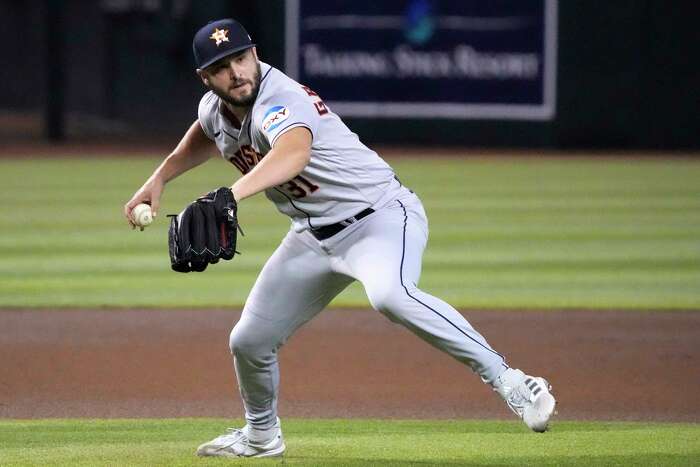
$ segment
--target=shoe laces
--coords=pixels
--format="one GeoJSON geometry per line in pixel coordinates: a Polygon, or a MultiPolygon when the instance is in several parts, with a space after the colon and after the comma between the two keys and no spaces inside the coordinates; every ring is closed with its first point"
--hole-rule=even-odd
{"type": "Polygon", "coordinates": [[[240,428],[236,428],[230,427],[225,430],[225,433],[216,438],[215,442],[220,442],[221,444],[226,443],[234,443],[246,437],[245,433],[240,428]]]}

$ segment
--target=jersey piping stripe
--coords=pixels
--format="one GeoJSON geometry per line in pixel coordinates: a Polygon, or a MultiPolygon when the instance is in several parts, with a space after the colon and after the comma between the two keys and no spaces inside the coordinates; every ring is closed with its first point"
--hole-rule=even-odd
{"type": "Polygon", "coordinates": [[[298,121],[289,124],[277,133],[271,142],[271,146],[275,146],[274,145],[277,139],[285,133],[288,129],[292,129],[295,127],[302,127],[307,128],[312,135],[312,140],[313,138],[313,132],[306,122],[298,121]]]}
{"type": "Polygon", "coordinates": [[[247,133],[248,135],[248,139],[251,145],[253,144],[252,135],[252,131],[251,129],[252,125],[251,121],[252,119],[252,114],[248,122],[247,133]]]}
{"type": "Polygon", "coordinates": [[[311,223],[310,220],[310,214],[296,206],[293,202],[290,196],[289,196],[285,193],[279,189],[275,187],[274,189],[281,194],[287,198],[292,207],[296,209],[305,215],[306,215],[308,224],[311,229],[315,229],[311,223]]]}
{"type": "Polygon", "coordinates": [[[272,70],[275,67],[270,66],[270,67],[267,71],[263,76],[260,81],[262,84],[262,82],[272,70]]]}
{"type": "Polygon", "coordinates": [[[402,255],[400,269],[400,282],[406,293],[409,297],[435,313],[466,337],[479,345],[485,349],[499,356],[503,361],[503,366],[508,367],[505,363],[505,357],[499,353],[470,336],[460,328],[439,312],[410,294],[403,280],[403,268],[405,253],[406,238],[407,218],[408,220],[407,213],[405,206],[398,199],[397,201],[402,208],[404,213],[404,221],[402,245],[402,255]]]}
{"type": "Polygon", "coordinates": [[[224,129],[222,127],[222,130],[220,131],[222,131],[227,135],[232,138],[236,141],[238,141],[238,138],[235,136],[229,133],[224,129]]]}

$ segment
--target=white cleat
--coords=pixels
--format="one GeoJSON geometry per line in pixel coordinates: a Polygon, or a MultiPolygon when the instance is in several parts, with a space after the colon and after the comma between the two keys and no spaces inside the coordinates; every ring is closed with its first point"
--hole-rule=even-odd
{"type": "Polygon", "coordinates": [[[228,428],[226,433],[210,441],[199,446],[196,453],[199,456],[238,457],[273,457],[282,456],[286,448],[278,418],[277,424],[269,431],[270,437],[266,437],[264,440],[252,440],[249,436],[249,428],[247,425],[241,429],[228,428]]]}
{"type": "Polygon", "coordinates": [[[494,385],[494,390],[500,394],[514,413],[520,417],[529,428],[536,432],[545,432],[548,428],[549,422],[555,410],[556,401],[551,392],[551,385],[543,378],[526,375],[520,370],[508,368],[502,375],[498,377],[494,385]]]}

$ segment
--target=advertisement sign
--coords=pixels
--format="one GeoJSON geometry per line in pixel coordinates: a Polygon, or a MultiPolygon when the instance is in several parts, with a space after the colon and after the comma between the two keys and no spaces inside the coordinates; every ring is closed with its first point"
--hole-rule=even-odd
{"type": "Polygon", "coordinates": [[[331,109],[340,115],[356,117],[489,119],[547,120],[553,118],[555,112],[557,0],[513,0],[509,1],[385,0],[378,2],[307,0],[286,0],[286,73],[319,93],[331,109]]]}

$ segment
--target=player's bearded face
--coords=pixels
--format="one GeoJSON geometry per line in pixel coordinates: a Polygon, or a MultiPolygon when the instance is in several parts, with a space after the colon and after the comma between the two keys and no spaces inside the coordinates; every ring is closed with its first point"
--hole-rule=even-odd
{"type": "Polygon", "coordinates": [[[260,64],[253,53],[248,51],[242,59],[232,58],[231,62],[224,61],[224,63],[215,66],[210,75],[208,86],[213,92],[223,100],[234,106],[243,107],[251,106],[257,97],[259,90],[261,75],[260,64]],[[231,69],[237,70],[233,73],[231,69]]]}

